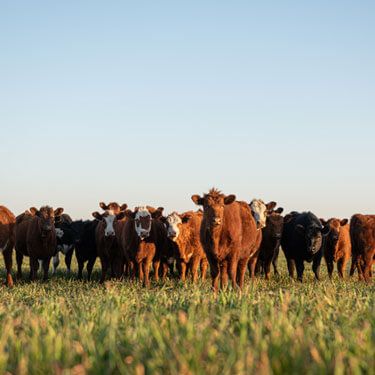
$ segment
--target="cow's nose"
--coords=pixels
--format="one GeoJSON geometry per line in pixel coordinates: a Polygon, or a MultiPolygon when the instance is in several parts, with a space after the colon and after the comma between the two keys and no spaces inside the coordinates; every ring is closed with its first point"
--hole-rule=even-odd
{"type": "Polygon", "coordinates": [[[109,231],[109,233],[108,231],[106,235],[109,237],[111,237],[115,235],[116,234],[112,231],[109,231]]]}
{"type": "Polygon", "coordinates": [[[215,226],[216,225],[220,225],[221,223],[221,218],[215,218],[214,221],[215,226]]]}

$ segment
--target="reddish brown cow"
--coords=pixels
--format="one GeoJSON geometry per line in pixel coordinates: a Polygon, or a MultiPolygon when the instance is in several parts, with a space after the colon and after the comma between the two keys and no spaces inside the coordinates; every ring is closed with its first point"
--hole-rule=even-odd
{"type": "Polygon", "coordinates": [[[152,262],[154,267],[154,275],[156,282],[159,278],[159,268],[161,255],[166,252],[167,241],[166,229],[163,223],[158,219],[162,216],[163,208],[155,209],[149,206],[136,207],[134,212],[127,210],[126,212],[128,219],[123,228],[121,238],[122,248],[126,257],[130,259],[135,266],[139,280],[147,287],[151,286],[149,276],[152,262]]]}
{"type": "Polygon", "coordinates": [[[57,243],[54,222],[56,216],[60,216],[63,212],[63,208],[59,208],[54,211],[50,206],[42,206],[39,211],[33,207],[27,212],[17,217],[15,233],[16,240],[15,245],[17,255],[18,277],[22,278],[22,264],[23,256],[29,256],[30,260],[30,281],[35,280],[39,266],[38,261],[41,259],[44,273],[43,279],[47,281],[50,261],[55,254],[57,243]]]}
{"type": "Polygon", "coordinates": [[[356,214],[351,218],[350,229],[350,233],[352,245],[353,263],[357,268],[360,279],[364,278],[367,282],[371,281],[372,272],[370,271],[375,260],[375,215],[366,215],[356,214]]]}
{"type": "Polygon", "coordinates": [[[327,221],[321,220],[322,224],[330,228],[329,234],[324,239],[324,256],[326,263],[329,277],[332,277],[334,266],[334,262],[336,262],[338,271],[340,277],[344,279],[344,273],[348,262],[351,256],[351,249],[350,228],[347,219],[339,220],[341,219],[332,218],[327,221]]]}
{"type": "Polygon", "coordinates": [[[13,287],[13,281],[11,273],[12,269],[12,256],[15,240],[14,235],[14,231],[16,219],[14,215],[10,210],[3,206],[0,206],[0,253],[3,253],[4,261],[6,269],[7,276],[6,277],[6,286],[13,287]]]}
{"type": "Polygon", "coordinates": [[[124,204],[120,207],[118,203],[112,202],[107,205],[102,202],[98,205],[106,212],[102,214],[95,212],[91,215],[99,221],[95,231],[97,252],[101,262],[102,271],[100,283],[104,283],[109,267],[111,271],[111,277],[119,278],[123,275],[124,261],[123,252],[120,243],[120,238],[125,219],[125,211],[128,205],[124,204]]]}
{"type": "Polygon", "coordinates": [[[200,229],[203,217],[203,213],[200,211],[196,212],[190,211],[180,215],[175,212],[171,214],[166,218],[167,232],[168,238],[173,241],[176,246],[177,260],[180,271],[180,278],[184,283],[186,279],[186,273],[190,270],[194,284],[198,279],[198,268],[201,267],[201,276],[203,281],[205,279],[208,263],[207,258],[204,252],[200,238],[200,229]]]}
{"type": "Polygon", "coordinates": [[[201,240],[211,268],[212,284],[215,293],[218,289],[219,285],[219,276],[221,276],[221,287],[226,288],[228,281],[228,271],[232,282],[233,288],[243,287],[244,277],[248,261],[257,249],[257,244],[258,236],[256,223],[251,213],[249,205],[245,202],[237,202],[235,195],[226,196],[216,189],[212,189],[202,197],[193,194],[192,199],[197,205],[203,206],[204,212],[201,228],[201,240]]]}

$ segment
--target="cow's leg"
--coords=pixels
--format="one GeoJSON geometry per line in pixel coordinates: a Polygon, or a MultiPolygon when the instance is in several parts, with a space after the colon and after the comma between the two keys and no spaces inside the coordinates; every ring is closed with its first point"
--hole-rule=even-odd
{"type": "Polygon", "coordinates": [[[58,266],[60,262],[59,255],[61,253],[57,252],[55,256],[53,258],[53,269],[52,274],[54,275],[56,272],[58,266]]]}
{"type": "Polygon", "coordinates": [[[237,277],[240,290],[241,289],[243,288],[245,275],[248,261],[247,259],[243,259],[238,262],[238,273],[237,277]]]}
{"type": "Polygon", "coordinates": [[[356,258],[353,256],[351,265],[350,270],[350,274],[349,274],[351,278],[353,276],[356,268],[356,258]]]}
{"type": "Polygon", "coordinates": [[[272,257],[268,256],[264,259],[264,268],[265,278],[266,280],[270,280],[271,266],[272,261],[272,257]]]}
{"type": "Polygon", "coordinates": [[[363,274],[362,263],[361,265],[362,261],[361,256],[357,256],[356,259],[356,265],[358,273],[358,277],[361,282],[363,279],[363,274]]]}
{"type": "Polygon", "coordinates": [[[303,280],[304,265],[304,261],[299,259],[295,261],[296,265],[297,273],[297,277],[298,281],[302,282],[303,280]]]}
{"type": "Polygon", "coordinates": [[[200,258],[198,257],[194,257],[191,262],[191,266],[192,280],[194,284],[197,282],[198,278],[198,271],[200,263],[200,258]]]}
{"type": "Polygon", "coordinates": [[[323,254],[323,253],[321,250],[320,253],[317,253],[313,261],[312,268],[316,278],[316,280],[320,281],[320,267],[323,254]]]}
{"type": "Polygon", "coordinates": [[[157,260],[153,261],[154,274],[154,278],[157,283],[159,280],[159,272],[160,264],[160,260],[157,260]]]}
{"type": "Polygon", "coordinates": [[[294,260],[289,258],[288,260],[287,258],[287,264],[289,275],[290,277],[294,279],[295,263],[295,261],[294,260]]]}
{"type": "Polygon", "coordinates": [[[103,257],[100,258],[101,262],[101,266],[102,270],[100,281],[100,283],[104,283],[104,282],[106,278],[107,273],[109,266],[109,262],[107,258],[103,257]]]}
{"type": "Polygon", "coordinates": [[[12,259],[13,245],[9,245],[4,251],[3,253],[4,261],[6,269],[6,274],[7,272],[6,279],[6,285],[9,287],[13,287],[13,279],[11,274],[12,270],[12,259]]]}
{"type": "Polygon", "coordinates": [[[167,277],[168,271],[169,269],[170,271],[170,268],[167,262],[165,261],[166,262],[162,262],[162,281],[165,282],[167,277]]]}
{"type": "Polygon", "coordinates": [[[78,260],[77,258],[78,266],[78,274],[77,276],[78,280],[82,280],[83,274],[84,262],[82,260],[78,260]]]}
{"type": "Polygon", "coordinates": [[[332,260],[328,260],[326,259],[327,270],[328,272],[329,278],[332,278],[333,271],[334,269],[334,265],[332,260]]]}
{"type": "Polygon", "coordinates": [[[183,261],[182,260],[179,264],[180,272],[180,279],[184,284],[186,280],[186,274],[187,264],[183,261]]]}
{"type": "Polygon", "coordinates": [[[29,260],[30,262],[30,280],[33,281],[36,279],[38,267],[38,259],[32,256],[31,255],[29,260]]]}
{"type": "Polygon", "coordinates": [[[143,268],[142,261],[138,263],[137,264],[137,272],[139,280],[143,285],[144,279],[144,272],[143,268]]]}
{"type": "Polygon", "coordinates": [[[207,272],[208,264],[207,260],[206,259],[202,259],[201,262],[200,269],[201,267],[201,280],[204,281],[205,281],[207,272]]]}
{"type": "Polygon", "coordinates": [[[87,280],[89,281],[91,280],[92,272],[96,259],[97,258],[92,258],[88,260],[87,267],[87,280]]]}
{"type": "MultiPolygon", "coordinates": [[[[232,288],[235,290],[238,290],[237,278],[237,274],[238,260],[234,258],[231,258],[228,263],[228,268],[229,276],[231,280],[232,284],[232,288]]],[[[255,263],[254,266],[255,268],[255,263]]]]}
{"type": "Polygon", "coordinates": [[[151,261],[146,260],[143,262],[144,270],[144,286],[148,288],[150,287],[150,280],[149,276],[151,267],[151,261]]]}
{"type": "Polygon", "coordinates": [[[250,270],[250,276],[253,282],[255,278],[255,269],[257,261],[257,257],[255,256],[251,258],[250,258],[248,262],[249,272],[250,270]]]}
{"type": "Polygon", "coordinates": [[[17,279],[22,279],[22,270],[23,254],[17,251],[16,250],[16,254],[17,270],[17,279]]]}
{"type": "Polygon", "coordinates": [[[364,278],[367,283],[371,282],[372,273],[371,271],[373,259],[372,260],[373,256],[370,251],[368,251],[365,256],[364,260],[363,271],[364,278]]]}
{"type": "Polygon", "coordinates": [[[212,288],[215,293],[219,292],[218,291],[219,283],[220,269],[217,260],[213,260],[211,261],[210,262],[210,269],[212,281],[212,288]]]}
{"type": "Polygon", "coordinates": [[[48,280],[48,274],[49,268],[51,257],[48,257],[44,259],[42,264],[43,270],[43,279],[44,281],[48,280]]]}
{"type": "Polygon", "coordinates": [[[65,257],[65,262],[67,269],[67,273],[70,274],[71,272],[71,266],[72,258],[74,250],[75,249],[70,249],[72,250],[69,250],[65,257]]]}
{"type": "Polygon", "coordinates": [[[228,283],[228,263],[227,261],[223,261],[220,265],[220,271],[221,285],[221,289],[223,290],[227,289],[228,283]]]}
{"type": "Polygon", "coordinates": [[[344,279],[344,273],[347,262],[348,261],[344,258],[342,258],[338,260],[337,265],[338,271],[340,278],[344,279]]]}
{"type": "Polygon", "coordinates": [[[272,261],[273,266],[275,275],[279,276],[278,266],[278,262],[279,250],[280,250],[278,246],[274,253],[274,255],[272,261]]]}

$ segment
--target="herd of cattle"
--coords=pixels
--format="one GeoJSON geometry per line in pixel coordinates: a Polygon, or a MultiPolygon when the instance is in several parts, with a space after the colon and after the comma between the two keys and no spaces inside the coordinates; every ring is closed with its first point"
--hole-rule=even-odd
{"type": "Polygon", "coordinates": [[[108,273],[115,278],[138,278],[145,286],[149,286],[151,269],[155,281],[176,275],[184,282],[189,274],[195,283],[200,276],[204,280],[209,265],[214,290],[226,287],[230,278],[233,288],[242,288],[247,268],[252,278],[261,273],[269,280],[272,263],[275,271],[278,275],[277,262],[280,246],[286,257],[289,274],[293,278],[296,267],[298,280],[302,282],[305,262],[311,262],[317,280],[323,255],[331,278],[335,262],[340,277],[344,277],[347,262],[352,258],[350,276],[357,270],[361,280],[371,281],[371,269],[375,259],[375,215],[354,215],[350,222],[346,219],[319,219],[311,212],[294,212],[282,217],[283,208],[276,209],[276,202],[265,203],[261,200],[253,200],[250,204],[236,200],[235,195],[225,195],[213,188],[206,195],[192,195],[193,202],[202,208],[195,212],[191,211],[180,214],[175,212],[163,217],[163,208],[143,206],[130,210],[126,204],[110,203],[100,203],[101,213],[93,212],[94,220],[74,221],[60,208],[54,210],[48,206],[43,206],[39,210],[33,207],[16,217],[4,206],[0,206],[0,250],[3,254],[7,275],[6,284],[12,287],[12,255],[15,248],[17,265],[17,277],[22,278],[22,265],[24,256],[29,257],[30,265],[30,279],[35,280],[39,267],[43,269],[43,278],[47,280],[50,263],[52,258],[54,273],[59,263],[59,252],[63,253],[69,273],[74,250],[78,264],[78,278],[82,279],[84,266],[87,262],[87,278],[90,279],[97,256],[101,263],[101,283],[105,281],[108,273]]]}

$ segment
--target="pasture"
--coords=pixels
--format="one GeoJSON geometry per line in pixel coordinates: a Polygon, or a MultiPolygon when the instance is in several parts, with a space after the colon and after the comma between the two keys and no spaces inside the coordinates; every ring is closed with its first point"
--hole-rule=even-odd
{"type": "MultiPolygon", "coordinates": [[[[309,266],[303,284],[289,280],[283,254],[279,260],[281,276],[268,281],[258,278],[253,284],[247,278],[242,295],[229,289],[214,296],[210,288],[210,280],[194,286],[189,282],[185,285],[175,280],[157,284],[153,282],[151,288],[147,289],[129,281],[111,281],[98,285],[100,265],[97,261],[92,282],[75,281],[76,266],[74,262],[73,277],[66,276],[64,266],[47,282],[17,281],[13,290],[1,286],[0,319],[0,373],[21,374],[151,374],[242,374],[247,373],[274,374],[346,374],[375,373],[375,315],[374,286],[357,281],[357,276],[350,280],[340,281],[336,271],[332,282],[328,280],[325,264],[321,266],[323,282],[315,282],[309,266]]],[[[4,279],[4,267],[1,261],[1,278],[4,279]]],[[[25,263],[25,276],[29,270],[25,263]]]]}

